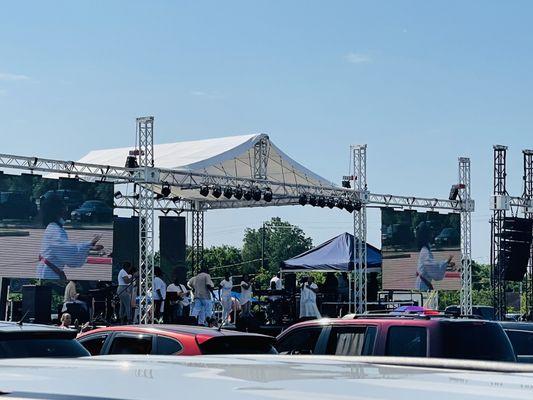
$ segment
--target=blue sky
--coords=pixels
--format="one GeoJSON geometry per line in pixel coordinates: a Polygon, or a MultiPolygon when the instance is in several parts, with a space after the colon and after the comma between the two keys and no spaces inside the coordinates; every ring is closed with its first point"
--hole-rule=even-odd
{"type": "MultiPolygon", "coordinates": [[[[488,197],[491,192],[492,144],[509,144],[509,192],[521,194],[521,149],[532,148],[533,38],[531,27],[533,3],[526,1],[365,1],[152,1],[32,2],[4,2],[0,16],[0,120],[1,152],[76,160],[92,149],[134,144],[134,118],[141,115],[155,115],[157,143],[261,132],[269,134],[272,140],[292,157],[326,178],[337,181],[347,172],[349,144],[368,143],[368,187],[375,192],[447,198],[450,185],[457,181],[457,156],[469,156],[472,160],[473,195],[478,203],[473,219],[473,249],[476,260],[487,261],[489,253],[488,197]]],[[[240,245],[244,226],[257,226],[267,217],[278,215],[302,227],[317,243],[352,227],[348,213],[297,207],[210,213],[206,218],[206,243],[240,245]]],[[[379,213],[369,213],[369,240],[379,245],[379,213]]]]}

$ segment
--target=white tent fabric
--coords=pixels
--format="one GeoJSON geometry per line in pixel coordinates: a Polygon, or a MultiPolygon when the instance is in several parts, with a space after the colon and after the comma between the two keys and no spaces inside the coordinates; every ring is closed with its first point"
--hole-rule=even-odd
{"type": "MultiPolygon", "coordinates": [[[[154,153],[155,167],[220,176],[254,179],[254,145],[261,140],[266,140],[268,151],[266,181],[279,182],[279,187],[270,187],[274,193],[282,194],[281,188],[285,184],[314,186],[319,188],[338,189],[337,186],[306,168],[288,156],[270,141],[268,136],[263,134],[238,136],[154,145],[154,153]]],[[[91,151],[78,162],[102,165],[123,166],[131,147],[91,151]]],[[[172,194],[189,198],[199,198],[210,201],[216,200],[210,196],[207,199],[200,197],[198,193],[189,190],[185,193],[174,188],[172,194]]]]}

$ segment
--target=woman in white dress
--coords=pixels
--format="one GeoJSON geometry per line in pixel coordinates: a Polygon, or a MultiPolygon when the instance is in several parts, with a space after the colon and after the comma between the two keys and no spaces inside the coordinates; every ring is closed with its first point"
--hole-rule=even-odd
{"type": "Polygon", "coordinates": [[[221,281],[219,285],[219,295],[223,310],[222,320],[227,322],[232,309],[232,299],[231,294],[233,286],[233,282],[232,278],[227,271],[224,276],[224,280],[221,281]]]}
{"type": "Polygon", "coordinates": [[[321,318],[321,315],[318,309],[316,302],[316,295],[318,291],[318,287],[314,281],[314,277],[311,276],[307,278],[307,282],[303,283],[301,291],[300,308],[300,318],[307,318],[312,317],[317,318],[321,318]]]}

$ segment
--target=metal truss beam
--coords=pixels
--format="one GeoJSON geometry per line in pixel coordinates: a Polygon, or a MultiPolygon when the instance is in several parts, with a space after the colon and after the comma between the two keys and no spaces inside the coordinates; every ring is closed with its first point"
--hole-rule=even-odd
{"type": "MultiPolygon", "coordinates": [[[[154,211],[159,211],[165,213],[174,212],[179,214],[183,212],[188,212],[193,210],[193,208],[190,201],[173,201],[170,199],[163,198],[161,199],[154,199],[154,211]]],[[[124,196],[119,198],[115,198],[114,203],[114,208],[121,209],[131,209],[137,212],[137,198],[133,196],[124,196]]]]}
{"type": "MultiPolygon", "coordinates": [[[[366,201],[363,201],[360,211],[354,212],[354,252],[356,259],[356,265],[354,265],[354,297],[356,314],[362,314],[366,312],[367,300],[367,249],[366,245],[367,225],[366,201]]],[[[362,199],[366,199],[367,186],[366,169],[366,163],[367,145],[358,145],[351,147],[353,163],[353,168],[355,179],[354,191],[356,191],[358,197],[362,199]]]]}
{"type": "Polygon", "coordinates": [[[191,235],[192,239],[191,244],[191,260],[193,274],[199,272],[202,262],[203,258],[204,240],[204,211],[202,211],[202,207],[201,203],[197,202],[194,205],[194,209],[191,214],[192,220],[191,226],[192,230],[191,235]]]}
{"type": "Polygon", "coordinates": [[[256,179],[266,180],[268,175],[267,174],[268,161],[269,151],[269,142],[266,138],[262,138],[254,144],[254,150],[253,177],[256,179]]]}
{"type": "MultiPolygon", "coordinates": [[[[472,273],[471,234],[471,211],[465,208],[461,210],[461,250],[462,256],[460,305],[462,315],[472,315],[472,273]]],[[[470,159],[461,157],[459,160],[459,183],[461,188],[458,195],[465,204],[470,204],[471,196],[471,188],[470,159]]]]}
{"type": "MultiPolygon", "coordinates": [[[[524,173],[523,177],[524,185],[522,198],[527,206],[523,209],[525,218],[533,219],[533,150],[523,150],[523,171],[524,173]]],[[[526,306],[528,313],[528,319],[533,320],[533,244],[530,250],[530,255],[524,285],[526,301],[526,306]]]]}

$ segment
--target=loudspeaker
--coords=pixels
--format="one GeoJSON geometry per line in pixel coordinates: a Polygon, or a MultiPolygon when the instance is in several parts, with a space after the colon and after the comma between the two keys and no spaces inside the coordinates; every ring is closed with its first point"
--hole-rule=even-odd
{"type": "Polygon", "coordinates": [[[139,263],[139,217],[117,217],[115,216],[113,220],[113,276],[115,280],[118,273],[122,267],[122,263],[126,261],[130,262],[133,266],[137,267],[139,263]]]}
{"type": "Polygon", "coordinates": [[[529,219],[512,217],[513,218],[505,218],[502,227],[500,247],[500,251],[498,259],[499,268],[503,273],[504,279],[508,281],[522,281],[526,271],[531,252],[532,235],[533,225],[533,220],[529,219]]]}
{"type": "Polygon", "coordinates": [[[296,293],[296,274],[294,273],[287,273],[283,275],[284,281],[284,286],[286,290],[290,293],[296,293]]]}
{"type": "Polygon", "coordinates": [[[47,286],[31,285],[24,285],[22,288],[22,311],[23,315],[27,313],[25,321],[31,321],[42,324],[49,324],[51,321],[51,308],[52,292],[51,287],[47,286]]]}
{"type": "Polygon", "coordinates": [[[186,265],[186,222],[185,217],[167,216],[159,216],[159,223],[160,251],[160,265],[162,270],[168,279],[178,278],[181,282],[185,281],[187,272],[186,265]]]}

